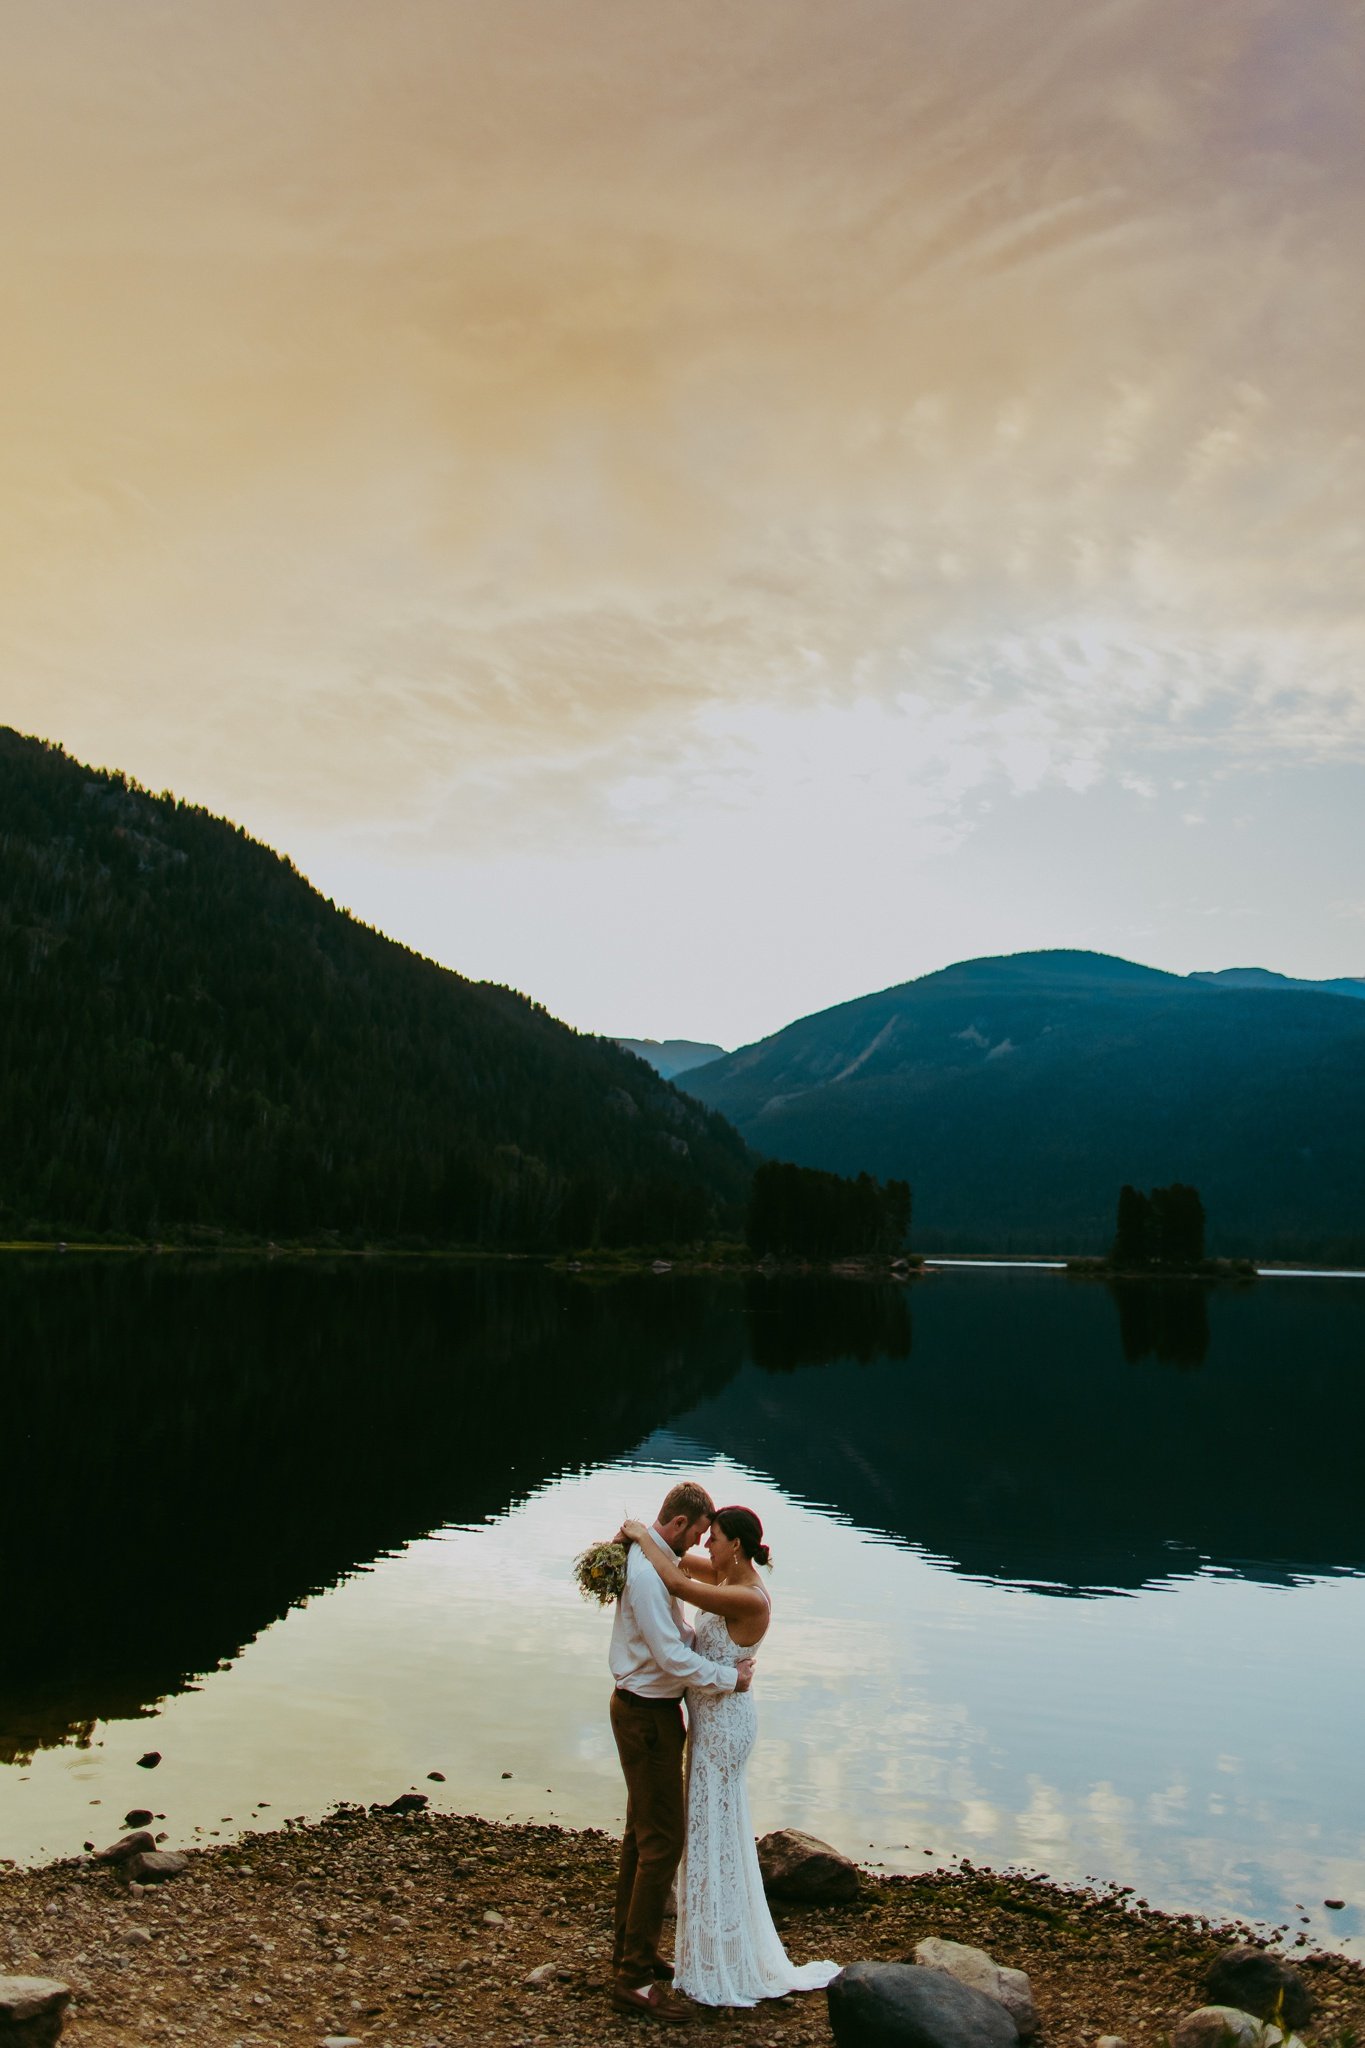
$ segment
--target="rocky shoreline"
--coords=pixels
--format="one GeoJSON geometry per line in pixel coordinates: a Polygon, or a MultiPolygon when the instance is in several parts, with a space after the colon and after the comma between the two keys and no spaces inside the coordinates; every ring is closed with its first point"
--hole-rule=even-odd
{"type": "MultiPolygon", "coordinates": [[[[71,2048],[143,2048],[149,2041],[196,2048],[272,2048],[345,2039],[373,2048],[598,2048],[642,2039],[641,2021],[612,2013],[607,1997],[616,1842],[605,1833],[419,1813],[341,1810],[325,1819],[194,1852],[171,1881],[142,1885],[91,1858],[0,1874],[0,1974],[61,1979],[74,1993],[61,2040],[71,2048]]],[[[1249,1931],[1161,1913],[1121,1890],[1084,1891],[966,1866],[909,1877],[862,1874],[856,1899],[839,1904],[777,1906],[783,1938],[794,1958],[911,1962],[917,1944],[931,1937],[971,1944],[1030,1977],[1043,2044],[1092,2043],[1117,2035],[1131,2048],[1162,2042],[1201,1999],[1204,1975],[1221,1953],[1250,1938],[1249,1931]]],[[[803,2048],[832,2041],[825,1995],[812,1993],[743,2012],[703,2012],[680,2034],[764,2048],[803,2048]]],[[[1294,1952],[1292,1959],[1315,2003],[1305,2037],[1323,2045],[1365,2035],[1365,1967],[1337,1955],[1294,1952]]],[[[14,2046],[45,2037],[0,2025],[14,2046]]]]}

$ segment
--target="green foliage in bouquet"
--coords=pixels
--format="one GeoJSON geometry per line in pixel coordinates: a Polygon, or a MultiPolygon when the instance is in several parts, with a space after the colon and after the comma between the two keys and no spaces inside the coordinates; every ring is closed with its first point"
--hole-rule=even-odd
{"type": "Polygon", "coordinates": [[[589,1547],[575,1560],[574,1574],[582,1596],[604,1606],[619,1598],[624,1589],[626,1578],[626,1547],[620,1543],[604,1542],[589,1547]]]}

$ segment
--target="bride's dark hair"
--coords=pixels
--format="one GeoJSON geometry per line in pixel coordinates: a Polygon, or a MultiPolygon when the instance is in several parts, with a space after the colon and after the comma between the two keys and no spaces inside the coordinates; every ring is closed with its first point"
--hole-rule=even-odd
{"type": "Polygon", "coordinates": [[[771,1562],[770,1548],[763,1540],[763,1531],[760,1519],[753,1511],[741,1506],[733,1506],[718,1509],[712,1517],[713,1524],[718,1525],[728,1538],[739,1543],[745,1557],[761,1566],[769,1566],[771,1562]]]}

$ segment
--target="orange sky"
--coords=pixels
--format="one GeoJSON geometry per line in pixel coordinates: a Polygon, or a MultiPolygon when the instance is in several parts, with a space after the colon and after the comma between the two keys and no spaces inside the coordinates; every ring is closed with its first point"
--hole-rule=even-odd
{"type": "Polygon", "coordinates": [[[1362,412],[1365,25],[1351,0],[873,0],[662,3],[318,0],[55,0],[5,7],[0,106],[0,718],[221,808],[304,858],[318,882],[459,966],[516,980],[585,1024],[734,1035],[962,953],[1015,943],[1102,942],[1174,964],[1222,964],[1234,936],[1304,970],[1365,971],[1360,884],[1334,878],[1311,934],[1263,878],[1264,930],[1220,926],[1237,818],[1256,818],[1255,843],[1356,802],[1365,735],[1362,412]],[[871,861],[938,904],[886,936],[884,917],[812,960],[795,920],[755,962],[751,929],[714,898],[827,889],[822,911],[863,889],[871,861]],[[667,945],[562,944],[567,898],[617,888],[633,919],[693,881],[714,899],[681,972],[667,945]],[[1220,886],[1192,925],[1175,858],[1157,897],[1136,888],[1114,804],[1190,830],[1214,820],[1220,886]],[[1017,860],[1043,892],[1081,859],[1105,886],[1058,902],[1055,930],[980,910],[1017,860]],[[763,986],[747,1010],[724,1006],[746,961],[763,986]]]}

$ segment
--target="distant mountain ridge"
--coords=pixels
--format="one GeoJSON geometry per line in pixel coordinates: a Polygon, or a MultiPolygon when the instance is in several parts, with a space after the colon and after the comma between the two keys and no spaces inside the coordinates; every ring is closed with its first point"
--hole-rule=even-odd
{"type": "Polygon", "coordinates": [[[1365,999],[1365,977],[1340,977],[1324,980],[1307,980],[1256,967],[1197,972],[1189,977],[1215,986],[1335,994],[1357,999],[1365,999]]]}
{"type": "Polygon", "coordinates": [[[1205,1195],[1214,1251],[1265,1256],[1365,1258],[1365,1019],[1365,1007],[1335,992],[1301,991],[1176,975],[1104,954],[1046,951],[971,960],[816,1014],[687,1075],[687,1090],[729,1117],[762,1154],[828,1170],[909,1178],[915,1194],[915,1243],[919,1249],[1100,1250],[1110,1241],[1118,1187],[1191,1182],[1205,1195]]]}
{"type": "Polygon", "coordinates": [[[672,1039],[660,1042],[650,1039],[616,1038],[614,1042],[642,1059],[665,1079],[671,1079],[696,1067],[725,1056],[725,1049],[719,1045],[680,1039],[672,1039]]]}
{"type": "Polygon", "coordinates": [[[537,1248],[685,1240],[738,1227],[752,1166],[739,1135],[607,1039],[580,1035],[514,990],[469,981],[360,924],[310,887],[289,862],[221,818],[73,761],[59,748],[0,727],[0,1236],[213,1233],[537,1248]]]}

